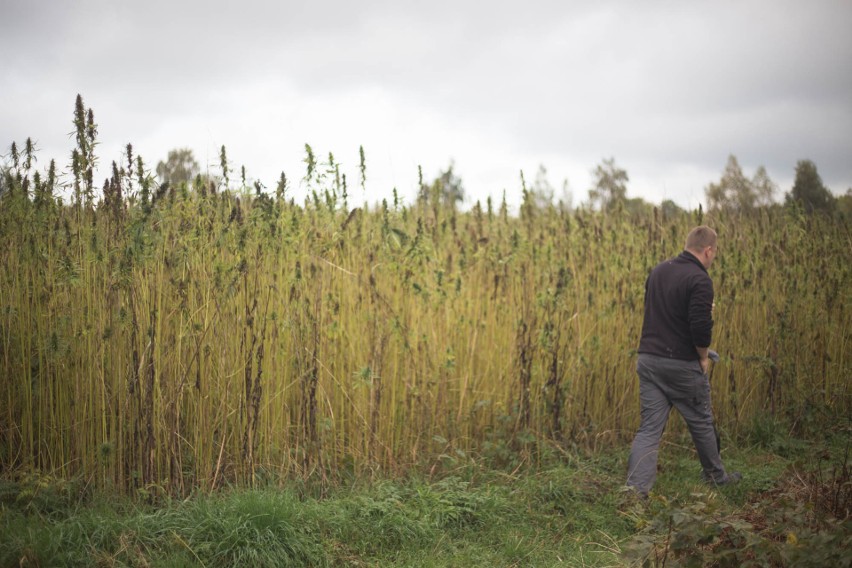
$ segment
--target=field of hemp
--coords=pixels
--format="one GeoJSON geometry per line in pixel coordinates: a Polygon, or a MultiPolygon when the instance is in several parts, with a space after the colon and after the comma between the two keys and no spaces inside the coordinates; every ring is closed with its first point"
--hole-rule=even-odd
{"type": "Polygon", "coordinates": [[[221,178],[160,187],[132,148],[99,189],[94,185],[96,126],[78,99],[75,145],[67,181],[60,182],[55,165],[38,172],[31,143],[13,148],[0,200],[0,407],[0,472],[39,471],[66,478],[84,476],[95,486],[124,493],[151,492],[180,496],[229,484],[251,486],[267,480],[356,478],[379,471],[392,474],[481,459],[500,467],[535,464],[539,445],[596,448],[628,443],[638,422],[637,382],[634,371],[645,276],[654,264],[679,252],[689,227],[705,222],[718,230],[721,252],[711,271],[716,287],[714,347],[723,355],[712,371],[714,405],[720,429],[734,439],[759,416],[782,417],[793,430],[817,427],[822,413],[851,413],[852,337],[849,221],[770,207],[748,216],[698,211],[666,218],[657,209],[647,215],[538,207],[525,186],[520,215],[510,215],[504,203],[477,203],[464,212],[443,201],[440,183],[424,187],[416,204],[354,205],[332,157],[320,164],[311,155],[303,182],[310,197],[301,205],[288,199],[286,178],[269,194],[233,179],[223,147],[221,178]]]}

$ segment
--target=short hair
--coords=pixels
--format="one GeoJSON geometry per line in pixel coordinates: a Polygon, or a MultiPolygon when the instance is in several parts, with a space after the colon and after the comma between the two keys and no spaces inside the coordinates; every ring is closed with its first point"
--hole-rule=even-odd
{"type": "Polygon", "coordinates": [[[706,247],[716,245],[717,235],[713,229],[707,226],[704,225],[693,228],[689,233],[686,240],[685,249],[699,251],[706,247]]]}

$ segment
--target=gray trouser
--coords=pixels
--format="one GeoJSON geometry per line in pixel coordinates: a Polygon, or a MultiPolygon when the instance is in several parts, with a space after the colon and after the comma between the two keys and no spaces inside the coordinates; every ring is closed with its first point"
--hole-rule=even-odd
{"type": "Polygon", "coordinates": [[[641,422],[632,445],[628,463],[627,485],[646,495],[653,486],[656,476],[658,452],[661,438],[672,406],[682,415],[691,434],[706,480],[717,482],[723,481],[726,476],[719,452],[712,415],[709,379],[703,372],[698,361],[685,361],[640,353],[636,367],[640,382],[641,422]]]}

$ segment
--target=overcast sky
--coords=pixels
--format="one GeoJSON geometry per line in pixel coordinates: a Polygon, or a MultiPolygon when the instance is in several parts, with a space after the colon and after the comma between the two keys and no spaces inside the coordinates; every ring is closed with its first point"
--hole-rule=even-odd
{"type": "Polygon", "coordinates": [[[225,144],[233,169],[245,165],[249,177],[273,189],[282,170],[294,182],[290,193],[301,201],[305,142],[323,159],[331,151],[346,173],[353,198],[389,199],[395,186],[408,203],[417,192],[418,164],[429,181],[453,160],[471,202],[491,196],[519,202],[521,170],[530,182],[543,164],[559,198],[566,178],[575,204],[587,199],[594,167],[610,156],[629,174],[628,195],[658,203],[667,198],[691,209],[704,201],[704,187],[719,178],[730,153],[736,156],[748,177],[762,164],[779,187],[778,200],[791,188],[797,160],[811,159],[830,190],[839,195],[852,185],[852,8],[850,0],[573,2],[567,1],[289,1],[80,1],[0,0],[0,142],[6,154],[11,143],[31,137],[40,149],[40,168],[53,157],[63,169],[69,164],[74,99],[79,92],[99,123],[100,161],[108,166],[130,142],[152,169],[172,148],[191,147],[203,168],[218,172],[218,149],[225,144]],[[367,162],[367,194],[358,189],[359,146],[364,146],[367,162]]]}

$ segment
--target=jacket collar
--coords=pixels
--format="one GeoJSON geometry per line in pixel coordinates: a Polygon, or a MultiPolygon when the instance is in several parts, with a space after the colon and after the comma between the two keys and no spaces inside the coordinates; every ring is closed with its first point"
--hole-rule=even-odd
{"type": "Polygon", "coordinates": [[[678,259],[679,258],[689,261],[695,264],[701,268],[707,274],[707,270],[698,258],[690,252],[685,250],[679,255],[678,259]]]}

